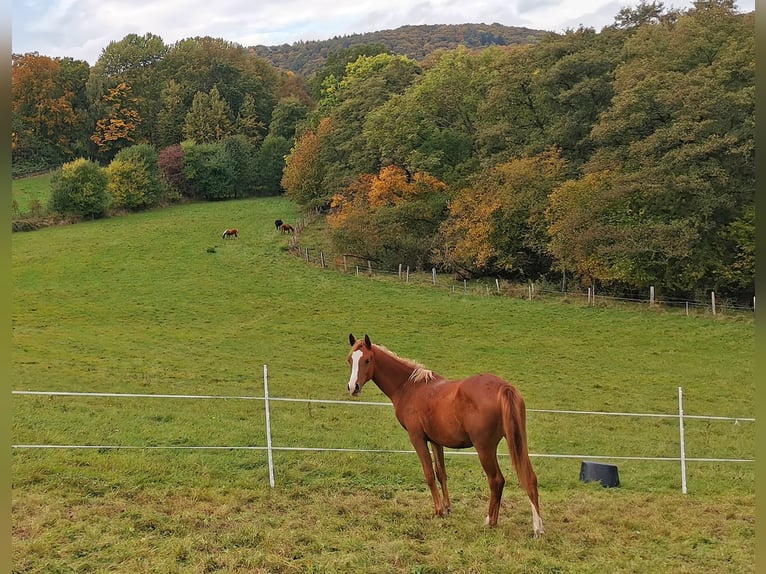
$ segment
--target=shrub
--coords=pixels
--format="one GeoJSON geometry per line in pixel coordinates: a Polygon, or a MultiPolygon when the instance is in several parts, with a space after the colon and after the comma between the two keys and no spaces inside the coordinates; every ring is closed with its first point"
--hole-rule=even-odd
{"type": "Polygon", "coordinates": [[[184,172],[184,152],[181,144],[175,144],[162,149],[158,155],[158,167],[165,182],[173,191],[183,196],[192,197],[192,192],[190,184],[184,172]]]}
{"type": "Polygon", "coordinates": [[[106,170],[109,178],[108,183],[108,190],[112,200],[111,208],[134,210],[151,207],[157,204],[161,197],[162,191],[159,170],[157,164],[158,154],[152,145],[140,144],[121,150],[117,154],[106,170]]]}
{"type": "Polygon", "coordinates": [[[106,215],[109,199],[107,188],[108,178],[106,172],[96,162],[80,158],[64,165],[54,173],[51,179],[51,209],[65,216],[75,216],[87,218],[96,218],[106,215]]]}
{"type": "Polygon", "coordinates": [[[205,143],[199,144],[189,141],[181,143],[183,150],[184,173],[190,185],[192,197],[199,199],[212,200],[230,199],[235,197],[235,192],[224,146],[221,142],[205,143]]]}

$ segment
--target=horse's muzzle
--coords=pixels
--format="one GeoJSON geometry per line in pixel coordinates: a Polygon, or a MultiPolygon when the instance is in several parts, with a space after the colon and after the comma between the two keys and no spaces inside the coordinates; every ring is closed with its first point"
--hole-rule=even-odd
{"type": "Polygon", "coordinates": [[[351,396],[356,396],[360,394],[361,390],[360,386],[359,385],[355,383],[353,388],[352,390],[349,384],[349,391],[351,396]]]}

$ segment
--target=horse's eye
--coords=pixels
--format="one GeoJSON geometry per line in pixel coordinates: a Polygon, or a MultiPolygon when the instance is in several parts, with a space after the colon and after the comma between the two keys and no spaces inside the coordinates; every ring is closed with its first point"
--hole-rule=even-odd
{"type": "Polygon", "coordinates": [[[365,364],[369,364],[371,362],[370,359],[366,359],[365,362],[365,364]]]}

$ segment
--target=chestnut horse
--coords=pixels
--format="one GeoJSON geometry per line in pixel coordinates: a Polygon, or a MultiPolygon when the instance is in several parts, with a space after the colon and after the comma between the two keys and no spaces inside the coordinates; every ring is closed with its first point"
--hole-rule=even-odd
{"type": "Polygon", "coordinates": [[[497,444],[505,437],[518,478],[531,503],[534,537],[544,534],[538,499],[538,481],[528,456],[525,402],[514,386],[492,374],[477,374],[462,380],[447,380],[413,361],[401,358],[383,346],[372,344],[368,335],[358,341],[351,333],[348,338],[352,348],[347,360],[351,369],[348,390],[353,397],[359,395],[365,382],[372,380],[392,401],[397,419],[407,432],[421,462],[426,481],[431,492],[436,515],[444,516],[451,511],[444,460],[444,447],[459,449],[474,446],[489,482],[490,500],[486,523],[491,527],[496,527],[505,480],[497,460],[497,444]],[[441,500],[435,479],[440,483],[443,496],[441,500]],[[435,461],[434,466],[428,446],[430,441],[435,461]]]}
{"type": "Polygon", "coordinates": [[[287,233],[294,233],[294,227],[287,223],[282,223],[279,227],[279,229],[282,234],[287,233]]]}
{"type": "Polygon", "coordinates": [[[232,238],[238,238],[238,229],[234,228],[229,228],[231,229],[225,229],[222,235],[222,239],[232,238]]]}

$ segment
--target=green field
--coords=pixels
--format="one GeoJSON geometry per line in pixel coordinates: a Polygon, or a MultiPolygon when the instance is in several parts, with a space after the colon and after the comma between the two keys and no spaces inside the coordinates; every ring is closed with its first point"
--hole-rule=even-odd
{"type": "MultiPolygon", "coordinates": [[[[12,395],[14,445],[89,445],[132,448],[14,448],[13,453],[13,572],[625,572],[754,572],[755,463],[688,461],[688,494],[681,494],[678,418],[565,414],[540,411],[563,410],[677,414],[678,387],[683,387],[686,416],[754,417],[754,327],[751,319],[684,315],[641,308],[589,307],[568,302],[481,296],[429,287],[427,280],[405,285],[393,278],[345,274],[311,265],[287,251],[288,238],[275,232],[273,220],[297,221],[295,207],[281,198],[189,205],[12,235],[14,390],[249,397],[263,397],[263,364],[268,365],[271,397],[343,401],[339,403],[271,401],[276,488],[269,487],[263,400],[238,398],[217,399],[12,395]],[[356,452],[300,449],[412,450],[390,407],[353,404],[387,399],[370,383],[359,400],[346,397],[348,333],[363,335],[448,377],[462,377],[478,371],[493,371],[518,386],[527,401],[530,450],[539,480],[545,539],[533,540],[529,506],[505,455],[501,460],[508,480],[497,529],[483,527],[489,490],[476,457],[447,455],[454,512],[444,520],[435,518],[416,455],[410,453],[356,452]],[[621,488],[607,489],[578,481],[580,461],[596,455],[637,459],[606,459],[619,465],[621,488]],[[225,227],[239,227],[239,240],[221,240],[225,227]]],[[[685,425],[688,458],[755,458],[753,422],[689,418],[685,425]]]]}
{"type": "Polygon", "coordinates": [[[50,184],[53,172],[49,172],[44,174],[12,180],[12,199],[14,207],[13,217],[29,217],[33,215],[46,215],[48,211],[50,196],[50,184]]]}

